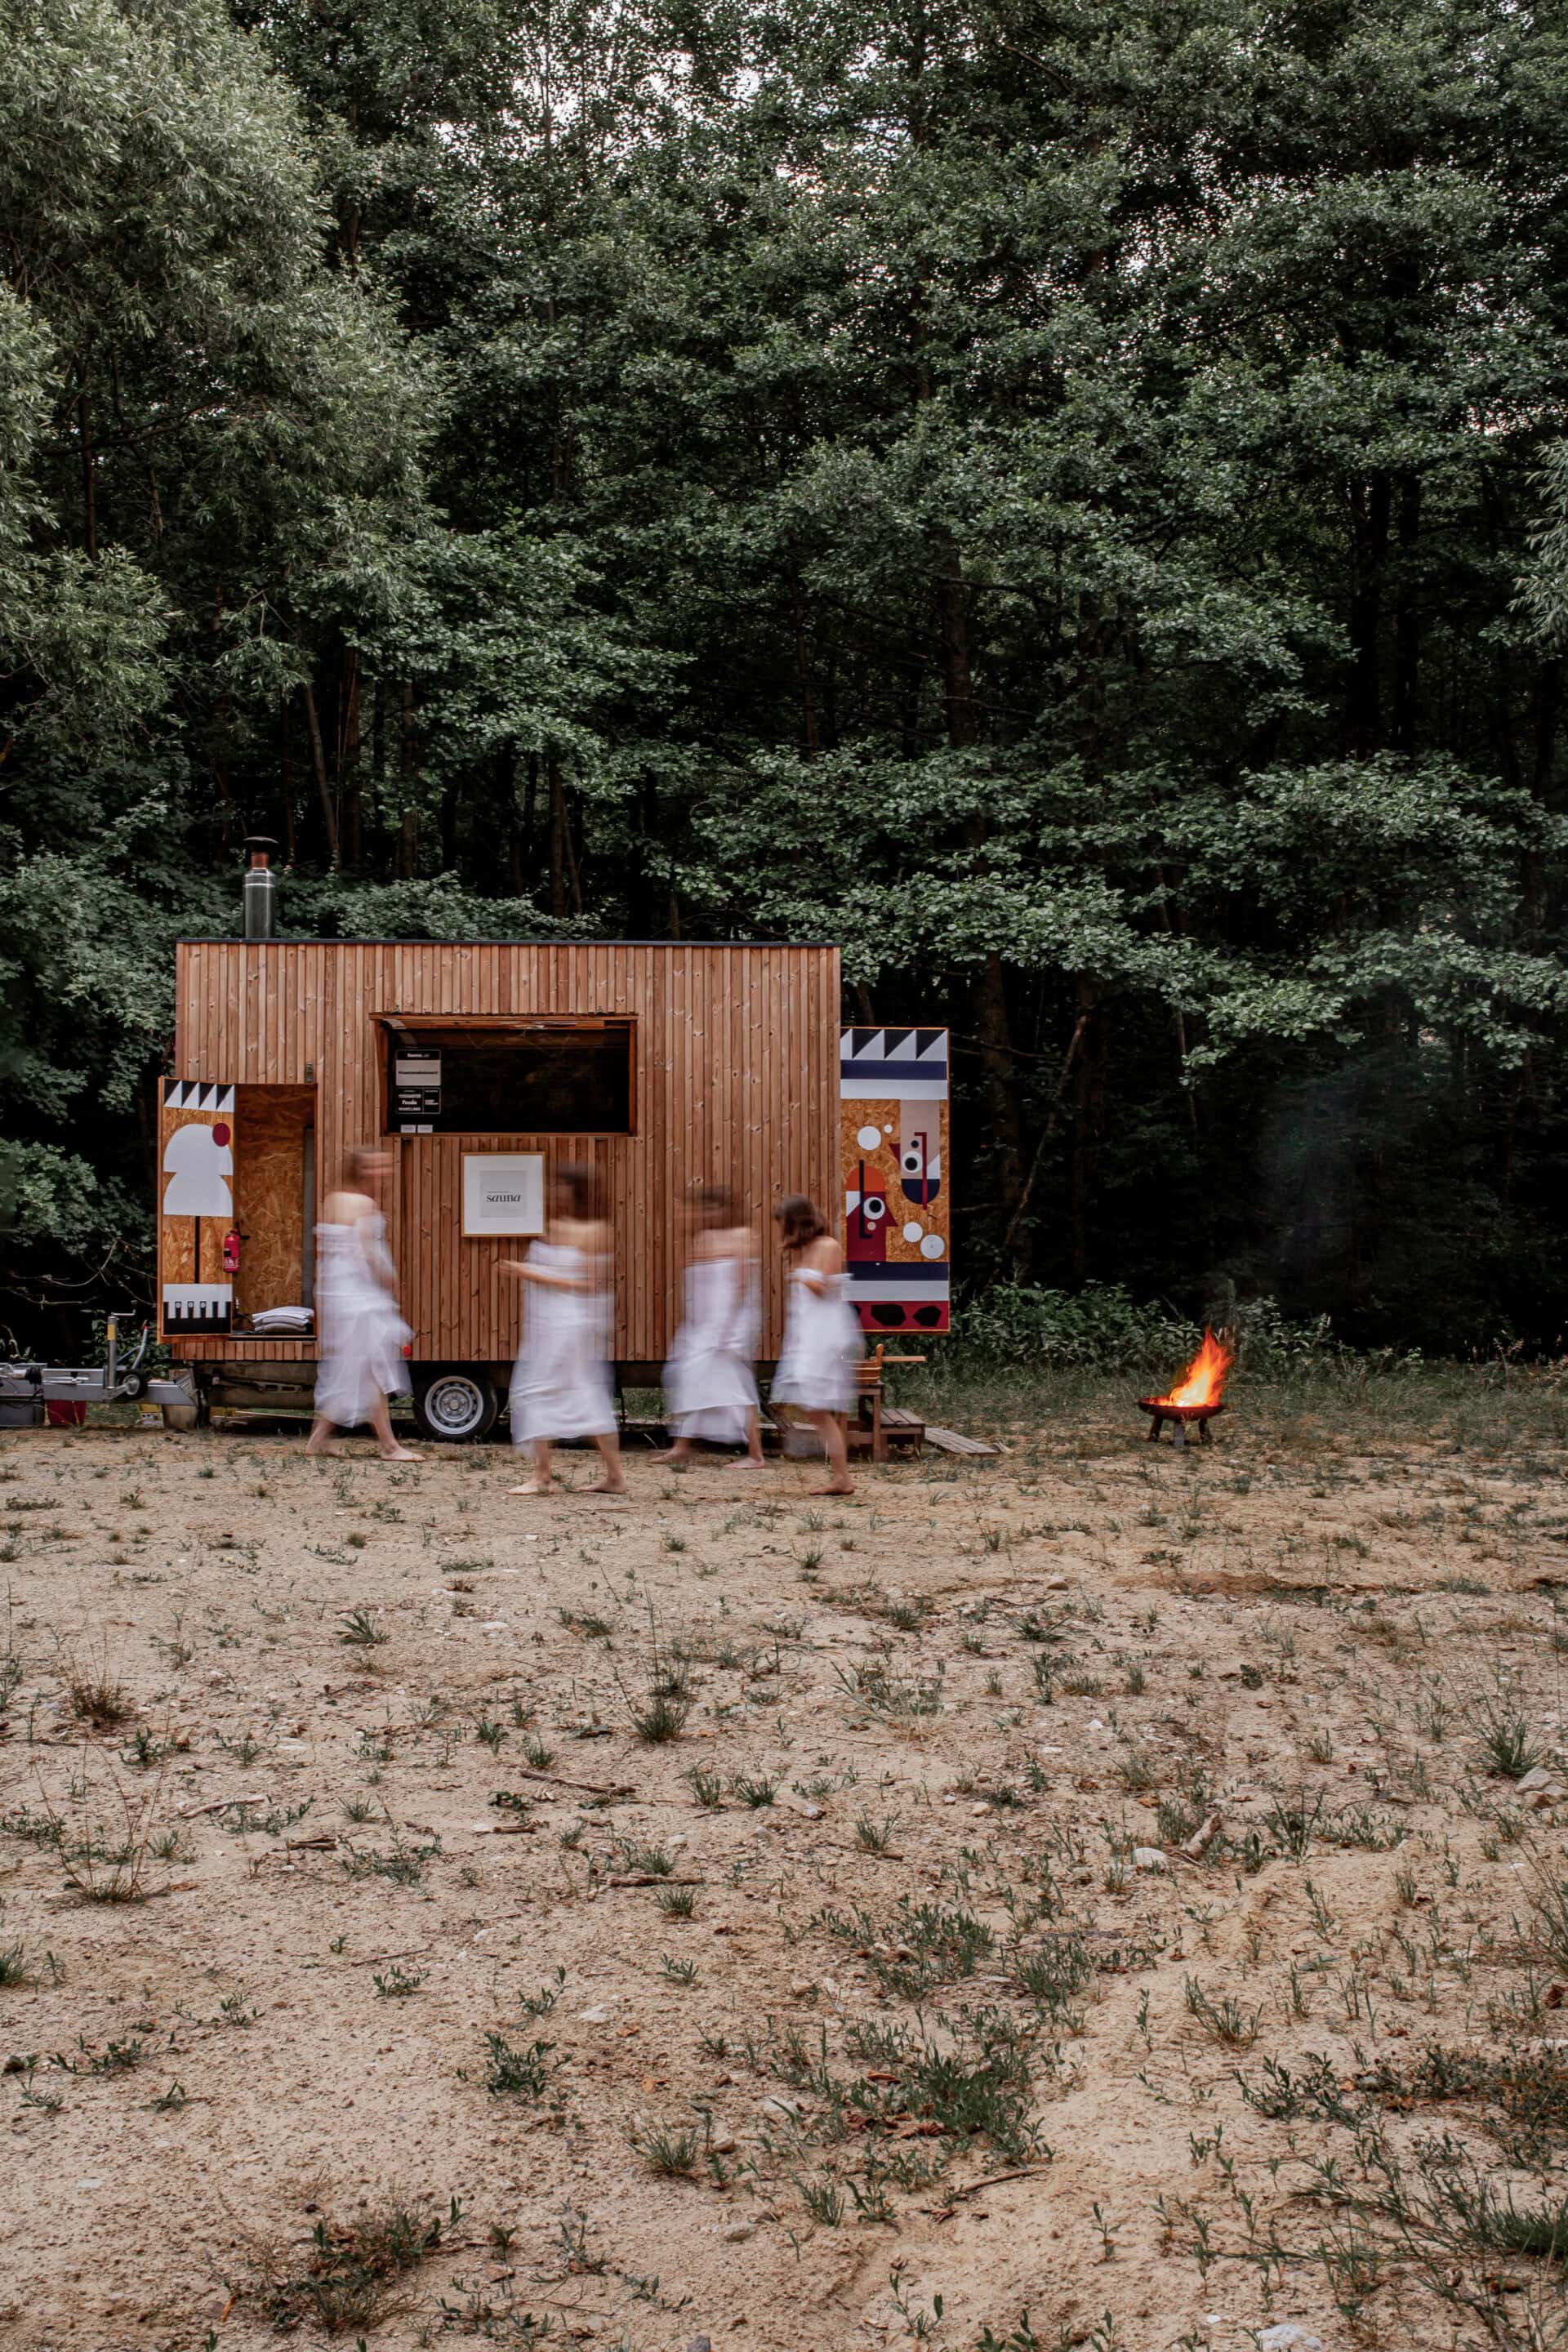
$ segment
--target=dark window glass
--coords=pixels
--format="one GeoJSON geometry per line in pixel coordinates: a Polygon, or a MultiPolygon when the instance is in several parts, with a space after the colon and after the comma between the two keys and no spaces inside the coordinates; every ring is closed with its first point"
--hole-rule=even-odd
{"type": "Polygon", "coordinates": [[[388,1128],[394,1133],[417,1125],[440,1133],[484,1131],[522,1134],[630,1132],[632,1109],[632,1026],[628,1024],[590,1028],[542,1028],[519,1032],[416,1033],[393,1036],[388,1050],[388,1128]],[[400,1108],[396,1082],[398,1058],[414,1055],[439,1057],[439,1107],[400,1108]]]}

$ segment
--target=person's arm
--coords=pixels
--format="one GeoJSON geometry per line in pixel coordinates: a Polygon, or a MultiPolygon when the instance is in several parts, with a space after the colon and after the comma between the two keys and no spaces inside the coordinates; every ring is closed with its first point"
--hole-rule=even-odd
{"type": "Polygon", "coordinates": [[[798,1272],[808,1286],[818,1296],[825,1295],[831,1282],[842,1270],[843,1255],[838,1244],[829,1236],[823,1235],[811,1244],[803,1256],[798,1272]]]}
{"type": "Polygon", "coordinates": [[[538,1266],[529,1262],[508,1259],[500,1261],[500,1271],[513,1279],[541,1286],[578,1293],[586,1292],[593,1286],[591,1283],[555,1270],[538,1266]]]}

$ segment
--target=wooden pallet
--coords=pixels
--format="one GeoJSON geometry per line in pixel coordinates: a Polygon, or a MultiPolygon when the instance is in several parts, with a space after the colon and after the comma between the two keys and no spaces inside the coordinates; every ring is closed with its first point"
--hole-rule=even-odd
{"type": "Polygon", "coordinates": [[[943,1427],[926,1423],[924,1434],[928,1443],[945,1452],[963,1455],[994,1457],[999,1456],[1003,1450],[998,1446],[943,1427]]]}

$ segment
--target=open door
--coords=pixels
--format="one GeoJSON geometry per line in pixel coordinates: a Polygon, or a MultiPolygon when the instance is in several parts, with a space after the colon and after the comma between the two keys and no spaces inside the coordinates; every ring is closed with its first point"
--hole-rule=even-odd
{"type": "Polygon", "coordinates": [[[160,1336],[166,1339],[228,1333],[233,1318],[233,1284],[226,1265],[225,1245],[235,1222],[235,1087],[227,1084],[163,1079],[160,1123],[159,1281],[160,1336]]]}

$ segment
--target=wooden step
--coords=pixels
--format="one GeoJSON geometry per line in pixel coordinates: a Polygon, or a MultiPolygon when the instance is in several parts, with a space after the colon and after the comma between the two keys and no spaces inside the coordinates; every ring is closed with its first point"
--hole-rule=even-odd
{"type": "Polygon", "coordinates": [[[949,1429],[927,1423],[924,1432],[927,1442],[945,1452],[963,1455],[993,1457],[1000,1455],[1002,1449],[995,1445],[949,1429]]]}

